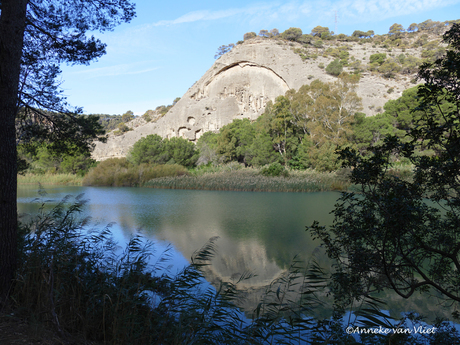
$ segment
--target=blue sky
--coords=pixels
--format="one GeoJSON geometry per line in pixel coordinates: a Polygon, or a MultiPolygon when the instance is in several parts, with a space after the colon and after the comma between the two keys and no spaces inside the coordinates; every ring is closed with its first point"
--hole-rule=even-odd
{"type": "Polygon", "coordinates": [[[253,31],[257,33],[262,29],[270,30],[276,28],[281,32],[291,27],[300,27],[305,34],[317,25],[326,26],[331,30],[350,35],[355,30],[374,30],[377,35],[387,33],[390,26],[397,22],[406,28],[413,22],[417,23],[430,19],[439,21],[460,19],[460,0],[370,0],[274,1],[234,1],[187,0],[175,1],[135,0],[138,16],[130,23],[119,26],[112,32],[95,35],[108,45],[106,55],[87,66],[62,66],[62,87],[69,103],[84,108],[85,113],[121,114],[131,109],[137,116],[162,104],[171,104],[176,97],[181,97],[214,63],[214,56],[219,46],[242,40],[244,33],[253,31]]]}

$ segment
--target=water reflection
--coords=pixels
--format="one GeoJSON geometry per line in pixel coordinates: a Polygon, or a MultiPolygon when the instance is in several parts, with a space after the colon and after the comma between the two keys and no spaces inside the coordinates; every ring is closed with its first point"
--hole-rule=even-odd
{"type": "MultiPolygon", "coordinates": [[[[217,245],[217,252],[212,265],[205,272],[206,279],[216,287],[220,282],[233,281],[245,271],[256,273],[255,277],[240,284],[247,294],[247,299],[243,307],[247,310],[253,310],[270,282],[287,270],[294,256],[298,254],[300,259],[307,260],[317,251],[318,243],[313,241],[305,231],[305,226],[316,220],[325,225],[330,224],[332,220],[330,215],[339,193],[269,193],[163,190],[139,188],[69,187],[51,187],[46,190],[48,194],[44,199],[52,200],[52,204],[56,204],[67,194],[76,195],[83,193],[89,201],[85,214],[89,216],[102,227],[111,222],[116,222],[112,229],[116,240],[123,244],[140,228],[149,239],[156,241],[160,253],[170,242],[173,246],[172,270],[179,270],[187,264],[195,251],[203,246],[210,238],[218,236],[217,245]]],[[[403,310],[414,310],[430,317],[438,315],[450,316],[448,312],[440,310],[435,300],[427,301],[426,296],[418,295],[405,302],[396,295],[388,294],[382,298],[388,301],[388,305],[393,315],[397,316],[403,310]]],[[[29,203],[38,196],[38,187],[19,186],[18,191],[18,212],[35,213],[41,203],[29,203]]],[[[325,268],[329,264],[325,255],[319,257],[321,263],[325,268]]]]}

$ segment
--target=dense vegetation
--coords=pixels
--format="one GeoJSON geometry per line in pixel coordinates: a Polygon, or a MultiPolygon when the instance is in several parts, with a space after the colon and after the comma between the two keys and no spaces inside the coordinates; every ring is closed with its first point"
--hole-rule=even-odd
{"type": "MultiPolygon", "coordinates": [[[[265,113],[252,123],[248,119],[236,120],[221,129],[219,133],[206,133],[198,141],[197,147],[201,150],[198,162],[204,164],[235,161],[254,167],[275,163],[279,163],[290,169],[301,169],[311,168],[321,171],[332,171],[341,167],[335,149],[339,146],[356,148],[365,155],[368,147],[380,145],[385,135],[395,135],[403,140],[407,133],[420,119],[422,111],[414,111],[420,103],[416,87],[406,90],[399,99],[389,101],[385,104],[383,113],[372,117],[366,117],[360,111],[360,100],[354,91],[356,76],[341,75],[335,83],[330,84],[317,81],[302,87],[298,91],[290,90],[283,96],[278,97],[274,104],[268,104],[265,113]]],[[[428,155],[434,152],[427,147],[419,144],[416,151],[420,155],[428,155]]],[[[401,163],[408,162],[393,155],[393,160],[401,163]]],[[[452,105],[446,101],[441,107],[447,108],[452,105]]],[[[440,111],[435,111],[434,116],[440,116],[440,111]]]]}
{"type": "Polygon", "coordinates": [[[88,185],[131,186],[141,186],[151,179],[166,176],[180,176],[188,173],[186,167],[190,168],[194,166],[198,158],[198,153],[194,144],[185,139],[181,138],[164,139],[157,135],[150,135],[137,141],[131,150],[128,158],[115,158],[106,160],[101,162],[86,175],[83,184],[88,185]]]}
{"type": "Polygon", "coordinates": [[[439,303],[448,306],[454,318],[459,318],[460,288],[460,192],[459,188],[460,154],[460,91],[459,80],[460,50],[460,24],[455,24],[443,37],[450,48],[445,56],[433,63],[422,65],[418,76],[426,82],[417,90],[418,102],[416,106],[406,103],[413,117],[407,122],[405,109],[401,109],[401,125],[409,127],[406,137],[387,136],[381,144],[370,148],[371,154],[364,155],[357,151],[347,148],[339,152],[344,165],[352,169],[351,180],[360,186],[360,193],[343,193],[335,208],[333,226],[326,228],[316,223],[310,228],[314,236],[322,240],[329,256],[337,264],[335,282],[343,294],[343,303],[349,298],[359,298],[372,292],[389,289],[406,299],[419,292],[429,293],[437,296],[439,303]],[[403,179],[387,173],[392,163],[390,158],[396,155],[410,161],[414,167],[414,173],[411,179],[403,179]],[[433,150],[435,154],[420,156],[418,151],[425,147],[433,150]]]}

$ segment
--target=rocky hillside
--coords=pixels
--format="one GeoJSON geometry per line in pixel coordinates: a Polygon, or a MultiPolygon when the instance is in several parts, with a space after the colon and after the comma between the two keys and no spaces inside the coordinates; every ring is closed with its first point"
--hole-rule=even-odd
{"type": "Polygon", "coordinates": [[[298,89],[303,85],[319,79],[324,82],[334,82],[337,77],[326,72],[328,64],[337,59],[344,65],[343,70],[349,73],[360,73],[361,76],[357,93],[362,98],[363,112],[368,116],[381,112],[387,100],[399,98],[404,90],[415,85],[416,64],[428,55],[432,57],[442,51],[441,32],[421,32],[408,33],[393,45],[388,45],[388,40],[375,38],[350,41],[344,40],[318,40],[305,44],[288,40],[259,37],[252,38],[239,43],[229,52],[218,58],[214,64],[181,98],[164,116],[158,116],[149,122],[139,118],[127,125],[133,129],[120,135],[110,134],[106,144],[98,142],[92,156],[97,160],[126,156],[132,145],[142,137],[152,134],[158,134],[163,137],[183,137],[195,142],[206,131],[217,131],[223,126],[238,118],[247,118],[254,120],[264,112],[265,105],[290,89],[298,89]],[[380,62],[370,56],[375,54],[385,54],[380,62]]]}

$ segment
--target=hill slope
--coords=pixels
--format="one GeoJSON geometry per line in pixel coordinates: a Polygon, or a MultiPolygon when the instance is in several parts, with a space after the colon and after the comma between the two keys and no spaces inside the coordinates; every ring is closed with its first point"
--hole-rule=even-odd
{"type": "MultiPolygon", "coordinates": [[[[394,60],[406,57],[420,58],[424,48],[412,46],[388,47],[363,40],[356,42],[325,41],[321,46],[305,45],[280,39],[270,39],[257,37],[245,41],[220,57],[208,71],[192,86],[169,112],[150,123],[138,118],[131,124],[132,130],[118,136],[110,134],[106,145],[98,142],[92,156],[97,160],[126,156],[133,144],[141,138],[150,134],[158,134],[163,137],[183,137],[195,142],[206,131],[216,131],[237,118],[247,118],[254,120],[264,112],[265,105],[290,89],[299,89],[302,85],[311,83],[315,78],[325,82],[332,82],[337,78],[326,73],[325,66],[337,58],[337,51],[343,51],[352,62],[343,70],[351,73],[357,68],[362,72],[357,92],[362,99],[363,112],[370,116],[382,111],[383,106],[389,99],[397,99],[405,89],[411,87],[415,76],[411,71],[394,75],[390,78],[367,66],[371,54],[386,53],[386,58],[394,60]]],[[[413,43],[420,35],[413,34],[407,39],[413,43]]],[[[441,34],[430,37],[439,41],[441,34]]]]}

